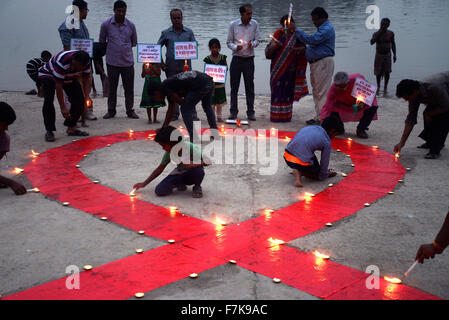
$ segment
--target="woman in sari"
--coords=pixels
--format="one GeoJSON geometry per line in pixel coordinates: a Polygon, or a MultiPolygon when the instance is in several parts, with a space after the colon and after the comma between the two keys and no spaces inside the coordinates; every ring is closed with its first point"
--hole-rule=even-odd
{"type": "MultiPolygon", "coordinates": [[[[287,28],[290,29],[280,28],[274,33],[272,40],[267,46],[265,50],[266,58],[271,60],[270,75],[271,101],[270,120],[273,122],[288,122],[292,120],[293,101],[298,101],[304,96],[308,94],[308,90],[306,78],[307,61],[305,57],[305,45],[299,41],[295,35],[294,28],[287,28]]],[[[288,16],[284,15],[280,21],[282,27],[287,26],[288,16]]],[[[295,24],[292,18],[290,24],[295,24]]]]}

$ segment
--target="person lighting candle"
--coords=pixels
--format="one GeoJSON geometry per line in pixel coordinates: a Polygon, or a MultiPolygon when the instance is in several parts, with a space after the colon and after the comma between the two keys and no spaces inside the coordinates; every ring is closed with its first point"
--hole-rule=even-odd
{"type": "MultiPolygon", "coordinates": [[[[14,111],[11,106],[4,102],[0,102],[0,160],[9,152],[10,146],[10,138],[6,131],[8,130],[8,126],[12,124],[16,119],[16,115],[14,111]]],[[[9,187],[13,190],[16,195],[22,195],[27,192],[26,188],[20,183],[0,175],[0,188],[5,188],[9,187]]]]}
{"type": "Polygon", "coordinates": [[[345,72],[337,72],[334,77],[334,82],[329,90],[326,101],[321,111],[320,119],[322,120],[334,113],[338,115],[341,118],[342,122],[359,121],[356,132],[357,137],[364,139],[368,138],[368,134],[366,132],[372,120],[377,120],[377,114],[378,104],[375,97],[371,107],[366,105],[362,102],[357,103],[357,100],[351,95],[355,81],[358,78],[365,79],[361,74],[353,74],[349,75],[345,72]],[[354,106],[355,102],[359,105],[356,113],[354,106]]]}
{"type": "Polygon", "coordinates": [[[415,260],[422,264],[425,259],[431,258],[433,259],[436,254],[441,254],[446,248],[449,244],[449,211],[442,226],[433,243],[429,244],[424,244],[420,246],[418,250],[416,255],[415,260]]]}

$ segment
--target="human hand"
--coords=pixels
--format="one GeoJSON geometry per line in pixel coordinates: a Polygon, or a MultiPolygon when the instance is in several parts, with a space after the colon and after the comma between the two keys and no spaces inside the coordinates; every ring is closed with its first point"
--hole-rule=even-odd
{"type": "Polygon", "coordinates": [[[237,45],[237,46],[236,50],[239,51],[243,49],[243,45],[237,45]]]}
{"type": "Polygon", "coordinates": [[[136,183],[133,187],[133,189],[137,190],[136,191],[141,188],[144,188],[146,185],[143,183],[136,183]]]}
{"type": "Polygon", "coordinates": [[[27,191],[25,187],[21,184],[17,182],[13,181],[12,181],[10,185],[11,189],[13,190],[16,195],[22,195],[27,193],[27,191]]]}
{"type": "Polygon", "coordinates": [[[435,247],[431,244],[424,244],[419,247],[415,260],[422,264],[425,258],[426,259],[431,258],[433,259],[436,253],[437,254],[438,253],[435,247]]]}
{"type": "Polygon", "coordinates": [[[253,42],[249,41],[247,43],[248,48],[252,48],[252,43],[253,42]]]}
{"type": "Polygon", "coordinates": [[[403,146],[403,144],[399,143],[395,145],[394,148],[394,153],[400,153],[403,146]]]}
{"type": "Polygon", "coordinates": [[[63,116],[65,119],[69,119],[70,117],[70,111],[64,106],[65,107],[61,107],[61,112],[63,116]]]}
{"type": "Polygon", "coordinates": [[[393,57],[393,62],[395,63],[397,60],[397,58],[395,54],[393,57]]]}

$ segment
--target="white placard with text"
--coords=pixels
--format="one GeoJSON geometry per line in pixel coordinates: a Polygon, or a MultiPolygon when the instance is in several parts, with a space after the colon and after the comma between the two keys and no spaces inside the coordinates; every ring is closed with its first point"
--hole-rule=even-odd
{"type": "Polygon", "coordinates": [[[227,66],[211,64],[205,64],[204,71],[206,74],[213,78],[213,81],[217,83],[226,83],[227,67],[227,66]]]}
{"type": "Polygon", "coordinates": [[[189,60],[194,59],[194,60],[198,59],[198,45],[196,41],[193,41],[189,42],[174,42],[174,59],[177,60],[185,60],[185,59],[189,60]]]}
{"type": "Polygon", "coordinates": [[[359,77],[355,80],[351,96],[363,102],[368,106],[372,106],[375,96],[376,96],[377,86],[371,84],[365,80],[359,77]]]}
{"type": "Polygon", "coordinates": [[[157,44],[138,43],[137,46],[137,62],[140,63],[160,63],[162,62],[161,55],[161,45],[157,44]]]}
{"type": "Polygon", "coordinates": [[[84,39],[72,38],[70,44],[70,49],[73,50],[80,50],[84,51],[88,53],[90,58],[93,58],[93,47],[94,39],[84,39]]]}

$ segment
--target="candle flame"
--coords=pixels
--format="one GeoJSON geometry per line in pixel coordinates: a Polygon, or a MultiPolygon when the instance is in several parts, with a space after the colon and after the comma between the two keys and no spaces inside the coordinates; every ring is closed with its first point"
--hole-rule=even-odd
{"type": "Polygon", "coordinates": [[[372,148],[374,149],[378,149],[378,146],[377,145],[373,145],[372,148]]]}
{"type": "Polygon", "coordinates": [[[31,151],[31,157],[35,158],[40,154],[36,152],[35,152],[32,148],[31,151]]]}
{"type": "Polygon", "coordinates": [[[392,277],[384,276],[384,280],[391,283],[397,284],[401,284],[402,282],[402,280],[401,279],[396,277],[392,277]]]}
{"type": "Polygon", "coordinates": [[[13,173],[18,174],[22,173],[24,170],[25,169],[19,168],[16,167],[13,171],[13,173]]]}
{"type": "Polygon", "coordinates": [[[395,155],[395,157],[397,160],[400,156],[400,154],[398,151],[395,155]]]}
{"type": "Polygon", "coordinates": [[[221,225],[226,225],[227,223],[223,220],[218,217],[216,217],[215,222],[216,224],[221,225]]]}
{"type": "Polygon", "coordinates": [[[267,240],[271,243],[276,245],[285,244],[285,241],[279,239],[275,239],[272,237],[271,237],[267,240]]]}
{"type": "Polygon", "coordinates": [[[317,257],[323,259],[329,259],[330,257],[330,256],[323,253],[318,252],[320,251],[315,250],[313,254],[317,257]]]}
{"type": "Polygon", "coordinates": [[[304,195],[307,197],[313,197],[316,195],[314,194],[309,192],[305,192],[304,195]]]}
{"type": "Polygon", "coordinates": [[[291,138],[286,136],[284,139],[284,141],[288,142],[291,141],[291,138]]]}
{"type": "Polygon", "coordinates": [[[132,190],[129,194],[131,197],[136,196],[136,193],[135,193],[137,189],[136,188],[132,189],[132,190]]]}
{"type": "Polygon", "coordinates": [[[346,139],[349,141],[353,141],[353,139],[351,138],[346,139]]]}
{"type": "Polygon", "coordinates": [[[271,214],[275,211],[272,209],[265,209],[264,212],[264,214],[268,214],[266,215],[271,214]]]}

